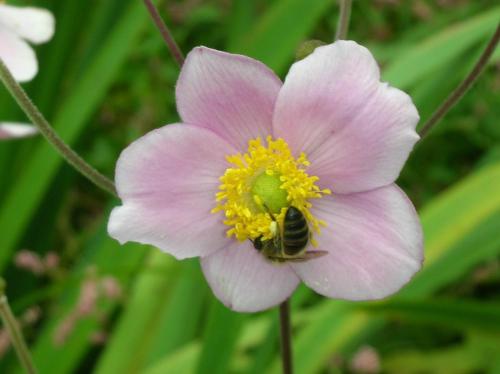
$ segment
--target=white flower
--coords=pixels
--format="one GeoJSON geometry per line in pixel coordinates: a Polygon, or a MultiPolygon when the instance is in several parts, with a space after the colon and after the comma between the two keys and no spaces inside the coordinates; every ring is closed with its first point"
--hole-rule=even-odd
{"type": "Polygon", "coordinates": [[[0,122],[0,140],[5,139],[9,139],[26,137],[34,135],[38,132],[37,128],[31,125],[27,124],[16,123],[0,122]]]}
{"type": "Polygon", "coordinates": [[[38,70],[38,65],[35,53],[28,43],[39,44],[44,43],[51,39],[54,33],[55,21],[53,15],[48,11],[44,9],[29,7],[16,7],[3,4],[0,4],[0,57],[4,62],[13,75],[15,79],[22,83],[33,79],[38,70]]]}

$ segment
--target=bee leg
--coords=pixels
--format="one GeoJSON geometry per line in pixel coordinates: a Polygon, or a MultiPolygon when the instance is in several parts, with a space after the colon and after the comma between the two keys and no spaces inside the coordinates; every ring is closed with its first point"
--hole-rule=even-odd
{"type": "Polygon", "coordinates": [[[263,248],[263,244],[262,237],[260,236],[253,240],[249,239],[252,243],[255,249],[259,251],[261,251],[263,248]]]}

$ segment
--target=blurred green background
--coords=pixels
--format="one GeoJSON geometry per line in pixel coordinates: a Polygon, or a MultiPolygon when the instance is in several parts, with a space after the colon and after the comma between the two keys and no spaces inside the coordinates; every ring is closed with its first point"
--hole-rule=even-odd
{"type": "MultiPolygon", "coordinates": [[[[248,315],[230,312],[214,299],[195,260],[179,261],[141,244],[120,245],[106,235],[106,223],[110,209],[118,203],[71,169],[41,138],[0,143],[0,268],[8,283],[8,295],[41,373],[280,373],[277,310],[248,315]]],[[[417,206],[424,227],[426,260],[423,270],[397,296],[375,303],[350,303],[321,298],[301,285],[293,297],[294,350],[296,373],[500,373],[500,52],[498,48],[484,75],[430,135],[417,146],[398,181],[417,206]]],[[[112,176],[117,156],[130,142],[151,129],[177,120],[173,90],[179,70],[139,0],[12,1],[8,3],[46,7],[53,11],[57,20],[55,39],[37,49],[41,72],[25,89],[63,138],[103,173],[112,176]]],[[[354,0],[349,38],[369,47],[383,68],[383,79],[411,94],[424,121],[472,67],[500,20],[500,7],[495,0],[354,0]]],[[[309,39],[332,40],[339,12],[334,0],[170,0],[159,2],[160,9],[185,54],[197,44],[258,57],[284,78],[300,42],[309,39]]],[[[0,373],[16,373],[21,371],[2,329],[0,333],[0,373]]],[[[26,121],[24,116],[0,86],[0,119],[26,121]]]]}

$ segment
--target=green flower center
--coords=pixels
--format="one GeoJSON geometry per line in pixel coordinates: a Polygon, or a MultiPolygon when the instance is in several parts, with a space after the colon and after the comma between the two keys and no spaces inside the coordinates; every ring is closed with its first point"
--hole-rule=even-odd
{"type": "Polygon", "coordinates": [[[269,209],[273,213],[279,213],[281,209],[288,206],[289,204],[287,200],[288,192],[280,186],[283,184],[278,175],[270,175],[265,172],[256,177],[251,188],[252,195],[256,196],[260,202],[257,202],[257,205],[263,205],[269,209]]]}

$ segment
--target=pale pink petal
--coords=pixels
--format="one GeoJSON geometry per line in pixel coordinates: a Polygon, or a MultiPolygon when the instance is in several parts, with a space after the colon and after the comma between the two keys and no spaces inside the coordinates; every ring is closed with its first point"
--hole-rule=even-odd
{"type": "Polygon", "coordinates": [[[115,178],[117,189],[123,205],[114,209],[109,220],[108,229],[111,236],[123,243],[129,241],[151,244],[180,259],[209,254],[227,246],[230,240],[225,233],[228,227],[223,224],[223,213],[210,213],[216,204],[215,197],[219,184],[219,179],[227,167],[224,155],[236,153],[234,149],[226,142],[211,131],[197,127],[183,124],[173,124],[154,130],[136,141],[123,151],[118,161],[115,178]]]}
{"type": "Polygon", "coordinates": [[[20,7],[5,5],[0,5],[0,25],[8,29],[20,37],[29,41],[35,44],[44,43],[51,39],[54,33],[55,25],[55,19],[51,12],[44,9],[31,7],[20,7]]]}
{"type": "Polygon", "coordinates": [[[317,292],[328,297],[352,300],[365,300],[382,298],[399,290],[420,269],[423,259],[422,232],[417,213],[405,194],[394,184],[371,191],[346,195],[328,196],[314,202],[314,214],[328,224],[321,234],[315,236],[319,249],[329,251],[328,255],[306,262],[291,265],[299,276],[306,284],[317,292]]]}
{"type": "Polygon", "coordinates": [[[28,137],[33,135],[38,132],[37,128],[31,125],[27,124],[7,122],[0,122],[0,139],[8,139],[28,137]]]}
{"type": "Polygon", "coordinates": [[[285,139],[295,153],[305,152],[312,164],[307,173],[318,176],[322,187],[327,187],[338,193],[345,193],[365,191],[389,184],[395,181],[413,146],[419,138],[414,129],[419,119],[418,113],[409,96],[403,92],[379,81],[380,73],[376,61],[367,49],[351,41],[338,41],[333,44],[317,48],[314,53],[293,65],[286,78],[277,100],[274,121],[274,135],[285,139]]]}
{"type": "Polygon", "coordinates": [[[38,70],[38,65],[35,53],[28,44],[13,33],[0,24],[0,57],[3,61],[15,79],[20,82],[25,82],[34,78],[38,70]]]}
{"type": "Polygon", "coordinates": [[[230,309],[241,312],[255,312],[270,308],[282,302],[290,296],[299,283],[299,279],[287,264],[273,264],[268,261],[255,249],[249,241],[241,243],[235,241],[229,247],[201,259],[202,268],[206,278],[216,297],[230,309]]]}
{"type": "Polygon", "coordinates": [[[191,51],[187,57],[179,77],[176,88],[177,108],[183,122],[211,129],[232,144],[240,151],[245,151],[248,146],[248,141],[259,136],[263,138],[271,134],[273,112],[275,101],[282,83],[279,79],[270,69],[260,62],[245,56],[226,53],[204,47],[197,47],[191,51]]]}

